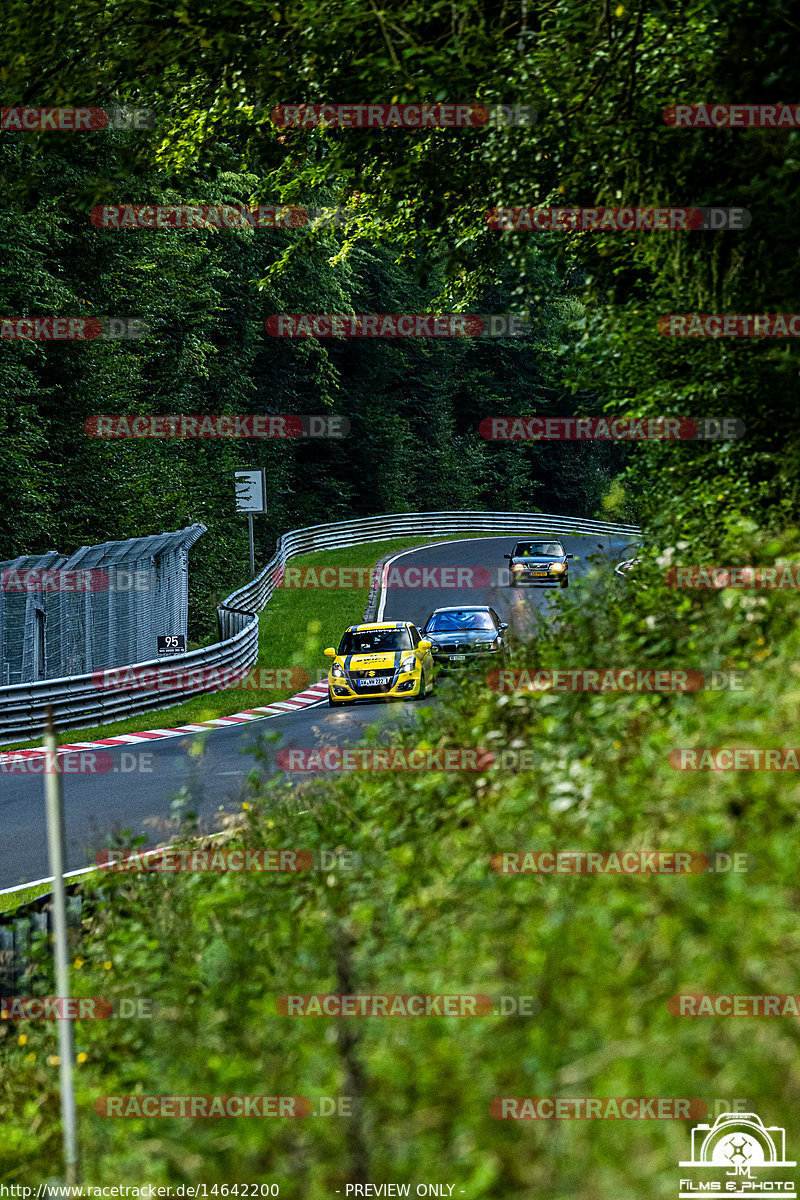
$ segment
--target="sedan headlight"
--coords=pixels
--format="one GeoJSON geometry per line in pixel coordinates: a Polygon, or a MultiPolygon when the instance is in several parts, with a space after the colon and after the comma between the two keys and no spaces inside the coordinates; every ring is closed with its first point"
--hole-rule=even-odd
{"type": "Polygon", "coordinates": [[[416,659],[414,655],[410,655],[401,662],[400,671],[408,673],[413,672],[416,668],[416,659]]]}
{"type": "Polygon", "coordinates": [[[495,643],[492,641],[483,641],[474,643],[474,650],[490,650],[494,648],[495,643]]]}
{"type": "Polygon", "coordinates": [[[554,573],[562,573],[566,569],[564,563],[557,562],[550,565],[550,571],[554,573]]]}
{"type": "Polygon", "coordinates": [[[339,678],[345,678],[345,673],[343,668],[341,664],[337,662],[334,662],[331,671],[332,676],[339,678]]]}
{"type": "Polygon", "coordinates": [[[526,569],[524,564],[520,563],[513,563],[512,566],[512,571],[521,571],[526,569]]]}

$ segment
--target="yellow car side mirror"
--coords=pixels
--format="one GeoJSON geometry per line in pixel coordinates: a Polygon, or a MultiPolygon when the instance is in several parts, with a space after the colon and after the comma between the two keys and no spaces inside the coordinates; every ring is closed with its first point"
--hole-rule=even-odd
{"type": "Polygon", "coordinates": [[[422,639],[418,645],[418,650],[423,651],[427,651],[431,649],[432,643],[429,639],[422,639]]]}
{"type": "Polygon", "coordinates": [[[324,656],[330,658],[336,658],[336,651],[334,647],[329,647],[324,650],[324,656]]]}

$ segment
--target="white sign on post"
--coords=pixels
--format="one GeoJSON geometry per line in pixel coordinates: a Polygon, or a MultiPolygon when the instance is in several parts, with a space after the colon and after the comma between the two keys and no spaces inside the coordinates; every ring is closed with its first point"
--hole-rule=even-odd
{"type": "Polygon", "coordinates": [[[266,485],[264,469],[259,470],[235,471],[236,512],[241,513],[266,513],[266,485]]]}
{"type": "Polygon", "coordinates": [[[250,579],[255,578],[255,552],[253,518],[253,513],[266,513],[266,484],[265,473],[263,469],[238,471],[234,473],[235,479],[236,512],[248,514],[250,565],[250,579]]]}

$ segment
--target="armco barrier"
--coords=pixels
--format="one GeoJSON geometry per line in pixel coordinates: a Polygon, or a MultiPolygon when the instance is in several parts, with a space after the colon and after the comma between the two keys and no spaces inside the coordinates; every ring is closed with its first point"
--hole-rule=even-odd
{"type": "Polygon", "coordinates": [[[632,570],[638,564],[640,560],[634,557],[618,563],[615,567],[615,573],[622,578],[630,581],[632,570]]]}
{"type": "MultiPolygon", "coordinates": [[[[195,694],[216,689],[193,685],[188,679],[186,688],[159,689],[157,679],[152,687],[145,687],[139,682],[126,687],[100,689],[91,674],[0,687],[0,745],[41,735],[45,726],[48,707],[52,709],[54,723],[59,730],[102,725],[140,713],[175,705],[195,694]]],[[[182,672],[196,671],[206,678],[210,669],[245,675],[256,661],[258,645],[258,619],[255,613],[229,610],[230,635],[222,642],[164,660],[155,660],[135,665],[137,673],[182,672]]]]}
{"type": "MultiPolygon", "coordinates": [[[[22,995],[40,995],[52,981],[52,960],[51,941],[53,933],[52,893],[47,893],[22,906],[0,914],[0,995],[7,997],[22,995]]],[[[79,885],[70,885],[66,898],[68,937],[69,949],[73,953],[78,949],[84,907],[79,885]]],[[[96,889],[93,896],[94,902],[102,898],[102,890],[96,889]]]]}
{"type": "Polygon", "coordinates": [[[0,687],[0,746],[42,734],[48,708],[52,709],[55,726],[60,730],[102,725],[140,713],[173,706],[195,694],[219,690],[208,686],[207,673],[215,669],[230,677],[231,673],[244,676],[256,663],[258,651],[258,615],[274,593],[276,575],[292,556],[315,551],[353,546],[366,542],[405,537],[444,537],[462,532],[523,537],[540,533],[618,538],[626,549],[641,535],[637,526],[534,513],[453,511],[397,514],[322,524],[292,531],[280,537],[275,555],[254,580],[232,593],[218,608],[219,641],[213,645],[162,660],[130,665],[140,672],[156,673],[156,684],[148,689],[137,682],[128,687],[100,690],[90,674],[0,687]],[[157,671],[172,674],[178,670],[185,674],[193,670],[205,678],[205,682],[187,680],[184,690],[159,690],[157,671]]]}

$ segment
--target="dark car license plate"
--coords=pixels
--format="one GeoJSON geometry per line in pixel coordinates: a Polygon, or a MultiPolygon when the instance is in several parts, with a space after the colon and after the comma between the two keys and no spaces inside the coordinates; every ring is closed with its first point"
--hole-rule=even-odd
{"type": "Polygon", "coordinates": [[[530,571],[529,574],[533,577],[546,577],[549,573],[545,571],[530,571]]]}
{"type": "Polygon", "coordinates": [[[455,654],[449,656],[451,662],[460,661],[466,661],[466,654],[455,654]]]}

